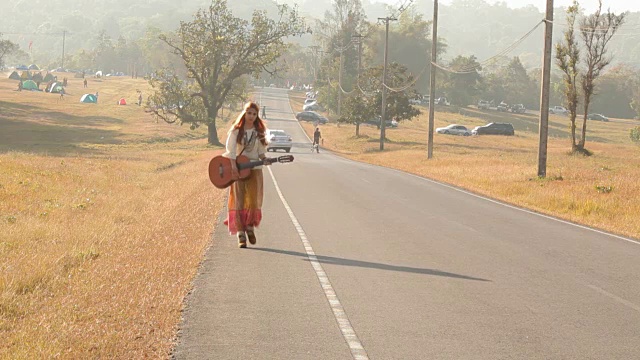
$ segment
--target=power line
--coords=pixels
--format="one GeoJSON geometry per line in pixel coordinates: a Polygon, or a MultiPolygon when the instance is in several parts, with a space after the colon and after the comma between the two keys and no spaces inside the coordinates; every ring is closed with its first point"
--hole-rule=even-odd
{"type": "Polygon", "coordinates": [[[487,65],[491,63],[496,59],[504,56],[514,50],[518,46],[527,38],[539,27],[544,23],[544,19],[536,24],[533,28],[519,39],[512,44],[495,55],[481,62],[477,65],[468,67],[464,67],[460,69],[455,69],[448,67],[432,62],[432,64],[438,68],[451,73],[458,74],[468,74],[476,72],[481,66],[487,65]]]}

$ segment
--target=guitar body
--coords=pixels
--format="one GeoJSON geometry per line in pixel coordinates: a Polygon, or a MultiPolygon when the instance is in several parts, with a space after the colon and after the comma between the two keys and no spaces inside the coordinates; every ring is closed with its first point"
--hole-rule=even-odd
{"type": "MultiPolygon", "coordinates": [[[[232,166],[231,159],[221,156],[216,156],[209,162],[209,177],[214,186],[221,189],[225,188],[229,186],[238,179],[234,179],[232,176],[232,166]]],[[[238,166],[239,178],[242,179],[248,177],[251,173],[251,168],[240,169],[238,166]]],[[[248,157],[241,155],[236,159],[236,164],[243,163],[247,163],[250,161],[248,157]]]]}
{"type": "Polygon", "coordinates": [[[246,156],[242,155],[238,156],[236,160],[239,176],[237,179],[232,177],[232,160],[220,155],[215,157],[210,161],[208,170],[210,180],[215,187],[222,189],[226,188],[237,180],[248,178],[251,174],[251,169],[256,166],[270,164],[277,162],[281,162],[281,163],[293,161],[293,156],[289,155],[283,156],[276,158],[269,158],[264,161],[252,161],[246,156]]]}

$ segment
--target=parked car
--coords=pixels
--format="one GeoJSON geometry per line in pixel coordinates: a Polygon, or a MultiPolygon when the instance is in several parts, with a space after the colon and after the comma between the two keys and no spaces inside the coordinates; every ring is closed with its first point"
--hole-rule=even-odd
{"type": "Polygon", "coordinates": [[[514,129],[512,124],[508,123],[492,123],[487,124],[483,126],[478,126],[472,130],[472,135],[479,135],[483,134],[490,135],[514,135],[515,133],[514,129]]]}
{"type": "Polygon", "coordinates": [[[308,121],[315,122],[321,124],[326,124],[328,121],[328,119],[314,111],[304,111],[296,114],[296,119],[300,121],[308,121]]]}
{"type": "Polygon", "coordinates": [[[487,111],[490,107],[490,105],[489,101],[484,100],[480,100],[477,105],[478,109],[487,109],[487,111]]]}
{"type": "Polygon", "coordinates": [[[420,105],[422,104],[422,100],[419,98],[412,98],[408,100],[410,104],[415,105],[420,105]]]}
{"type": "Polygon", "coordinates": [[[449,101],[448,101],[446,97],[435,98],[435,105],[442,105],[449,106],[451,105],[449,101]]]}
{"type": "Polygon", "coordinates": [[[290,152],[292,145],[292,140],[291,136],[287,134],[284,130],[268,129],[266,132],[266,138],[268,142],[267,151],[275,151],[279,149],[284,149],[287,153],[290,152]]]}
{"type": "Polygon", "coordinates": [[[509,109],[509,105],[504,102],[500,102],[496,107],[497,111],[502,112],[507,112],[509,109]]]}
{"type": "MultiPolygon", "coordinates": [[[[380,126],[380,117],[375,117],[377,118],[367,120],[363,123],[376,126],[379,130],[380,126]]],[[[395,120],[389,120],[385,121],[385,127],[388,128],[397,128],[398,124],[399,123],[395,120]]]]}
{"type": "Polygon", "coordinates": [[[321,111],[322,109],[322,108],[318,103],[314,101],[314,102],[307,104],[303,105],[303,111],[321,111]]]}
{"type": "Polygon", "coordinates": [[[608,122],[609,120],[610,119],[605,116],[601,114],[593,113],[592,114],[588,114],[587,119],[590,120],[595,120],[599,121],[608,122]]]}
{"type": "Polygon", "coordinates": [[[307,98],[304,103],[304,105],[309,105],[307,104],[315,103],[317,100],[314,98],[307,98]]]}
{"type": "MultiPolygon", "coordinates": [[[[379,129],[380,129],[380,116],[375,117],[375,118],[367,120],[362,123],[366,124],[373,125],[379,129]]],[[[384,127],[387,128],[397,128],[399,123],[395,120],[388,120],[384,122],[384,127]]]]}
{"type": "Polygon", "coordinates": [[[562,106],[554,106],[554,107],[549,109],[549,113],[552,114],[568,115],[569,113],[569,111],[565,108],[562,106]]]}
{"type": "Polygon", "coordinates": [[[522,104],[516,104],[512,106],[511,106],[510,110],[512,113],[516,113],[521,114],[526,113],[526,107],[522,104]]]}
{"type": "Polygon", "coordinates": [[[454,124],[452,124],[445,127],[438,128],[436,129],[436,133],[443,134],[449,134],[456,135],[468,136],[472,135],[469,129],[462,125],[454,124]]]}

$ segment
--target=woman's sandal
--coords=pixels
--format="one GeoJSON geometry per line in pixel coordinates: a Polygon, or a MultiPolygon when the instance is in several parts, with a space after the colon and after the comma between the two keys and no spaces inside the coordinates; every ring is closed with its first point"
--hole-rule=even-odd
{"type": "Polygon", "coordinates": [[[246,242],[246,235],[243,233],[238,233],[238,247],[241,248],[245,248],[247,247],[246,242]]]}
{"type": "Polygon", "coordinates": [[[249,242],[249,243],[253,245],[256,244],[256,239],[257,241],[255,234],[253,230],[250,230],[246,232],[249,242]]]}

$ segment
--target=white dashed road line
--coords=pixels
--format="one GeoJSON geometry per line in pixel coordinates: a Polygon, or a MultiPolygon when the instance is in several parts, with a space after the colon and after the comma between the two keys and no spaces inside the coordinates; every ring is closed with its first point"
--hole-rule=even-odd
{"type": "Polygon", "coordinates": [[[341,332],[350,349],[353,358],[357,360],[368,360],[369,358],[350,322],[322,266],[318,260],[312,247],[303,229],[287,202],[282,193],[271,169],[267,166],[277,192],[302,242],[306,252],[332,310],[341,332]]]}

